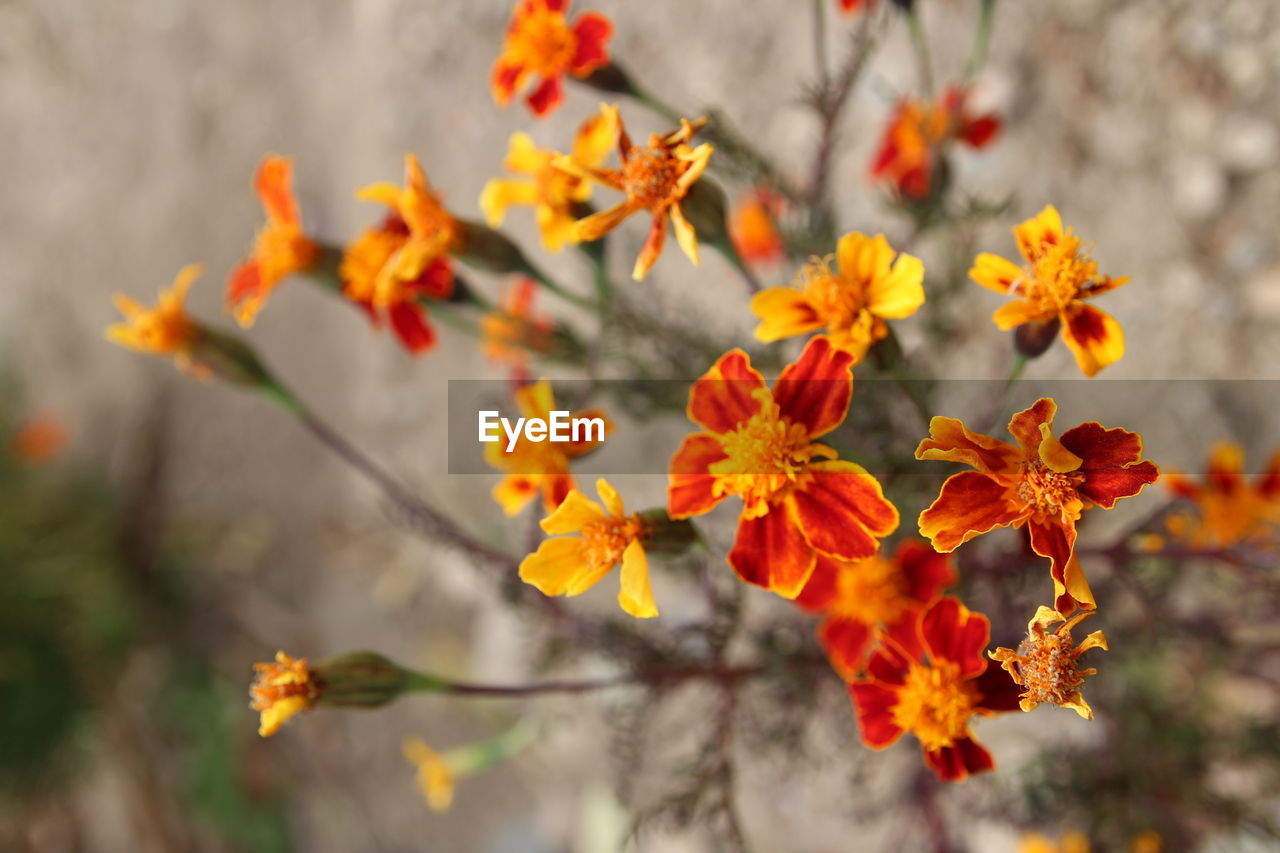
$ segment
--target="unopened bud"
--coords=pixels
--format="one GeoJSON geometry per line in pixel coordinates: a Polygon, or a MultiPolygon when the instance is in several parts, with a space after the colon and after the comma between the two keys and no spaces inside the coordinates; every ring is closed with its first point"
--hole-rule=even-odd
{"type": "Polygon", "coordinates": [[[1061,323],[1058,317],[1046,322],[1033,321],[1019,326],[1014,330],[1014,342],[1016,351],[1028,359],[1035,358],[1043,354],[1053,343],[1059,332],[1061,323]]]}

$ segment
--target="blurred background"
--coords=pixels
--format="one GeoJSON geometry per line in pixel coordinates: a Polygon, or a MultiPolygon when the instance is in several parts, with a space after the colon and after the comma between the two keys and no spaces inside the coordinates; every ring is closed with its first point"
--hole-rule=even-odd
{"type": "MultiPolygon", "coordinates": [[[[0,0],[0,328],[6,437],[38,420],[41,453],[10,451],[0,471],[0,850],[614,851],[645,794],[665,777],[616,731],[650,710],[627,698],[536,700],[545,736],[510,765],[464,784],[450,814],[429,813],[399,746],[406,735],[446,747],[504,729],[522,708],[421,698],[373,714],[320,712],[263,741],[245,695],[251,663],[282,649],[316,658],[353,648],[375,648],[401,661],[479,680],[523,680],[531,670],[526,621],[487,580],[391,519],[377,495],[277,409],[224,385],[200,383],[103,341],[117,290],[147,302],[187,262],[208,266],[189,303],[196,316],[231,325],[220,309],[225,275],[248,248],[261,216],[250,178],[263,153],[289,154],[307,229],[338,243],[381,215],[352,197],[356,186],[399,178],[404,152],[417,152],[451,208],[476,219],[481,186],[500,171],[510,133],[525,128],[544,147],[563,148],[600,98],[570,83],[566,105],[546,121],[492,104],[487,81],[512,4],[506,0],[335,1],[0,0]]],[[[1004,116],[1005,132],[991,149],[957,154],[958,180],[975,196],[1009,204],[1009,214],[983,223],[970,238],[989,251],[1012,253],[1009,227],[1052,201],[1094,246],[1103,270],[1134,279],[1104,305],[1125,327],[1129,353],[1100,379],[1280,379],[1280,7],[1269,0],[1047,0],[999,4],[990,56],[973,101],[1004,116]]],[[[502,377],[470,339],[444,328],[438,350],[414,360],[339,301],[299,281],[281,287],[249,336],[269,364],[347,436],[489,541],[516,551],[527,541],[529,519],[509,523],[487,495],[497,475],[447,476],[445,380],[502,377]]],[[[809,5],[798,0],[592,1],[616,23],[612,51],[648,88],[692,113],[712,103],[785,168],[804,170],[817,131],[799,96],[813,72],[809,5]]],[[[790,758],[744,751],[738,782],[746,824],[759,850],[904,849],[866,791],[884,792],[881,774],[918,760],[913,747],[875,756],[863,750],[835,678],[801,710],[809,721],[790,758]]],[[[915,81],[906,27],[896,25],[854,95],[834,167],[841,229],[904,235],[910,226],[867,179],[867,164],[894,99],[915,81]]],[[[1049,723],[1083,743],[1103,733],[1065,714],[1008,721],[989,741],[1009,774],[980,781],[944,805],[979,851],[1013,850],[1020,826],[1056,833],[1077,827],[1031,795],[1014,812],[992,807],[1036,770],[1037,737],[1049,723]]],[[[733,271],[714,255],[695,270],[670,250],[640,288],[655,312],[696,318],[722,337],[748,336],[754,322],[733,271]]],[[[954,343],[928,360],[937,377],[998,379],[1008,371],[1008,340],[988,332],[993,301],[975,285],[970,306],[958,302],[954,343]]],[[[977,2],[921,0],[940,80],[963,68],[977,2]]],[[[1195,777],[1194,797],[1257,801],[1276,818],[1266,776],[1234,766],[1172,769],[1195,777]]],[[[1276,754],[1277,695],[1274,686],[1236,685],[1259,754],[1276,754]]],[[[581,259],[542,253],[528,211],[512,211],[506,229],[563,280],[585,282],[581,259]]],[[[692,686],[647,724],[672,751],[706,699],[692,686]]],[[[669,819],[643,836],[642,850],[713,850],[704,832],[669,819]]],[[[621,485],[638,507],[662,503],[663,477],[636,477],[621,485]]],[[[969,263],[948,239],[918,245],[928,268],[969,263]]],[[[1076,376],[1069,352],[1057,346],[1032,368],[1042,377],[1076,376]]],[[[636,136],[661,126],[641,106],[623,107],[636,136]]],[[[658,596],[678,620],[690,591],[673,583],[658,596]]],[[[645,229],[629,222],[616,255],[632,258],[645,229]]],[[[1218,849],[1254,849],[1227,819],[1218,849]]],[[[831,2],[832,51],[853,25],[831,2]]],[[[1168,735],[1163,693],[1142,718],[1168,735]]],[[[493,297],[505,282],[471,272],[467,279],[493,297]]],[[[908,347],[923,340],[916,317],[901,324],[908,347]]],[[[1033,788],[1051,802],[1062,773],[1033,788]]],[[[1170,807],[1187,793],[1145,793],[1170,807]]]]}

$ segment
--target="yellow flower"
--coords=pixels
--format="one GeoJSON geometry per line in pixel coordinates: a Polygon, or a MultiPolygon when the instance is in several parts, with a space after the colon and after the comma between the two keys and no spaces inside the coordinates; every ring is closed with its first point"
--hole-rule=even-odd
{"type": "Polygon", "coordinates": [[[651,215],[650,231],[633,270],[634,280],[643,280],[661,252],[669,219],[681,248],[694,264],[698,263],[697,233],[685,217],[680,204],[705,171],[714,148],[705,143],[695,147],[690,145],[694,133],[706,123],[706,119],[681,120],[681,128],[667,135],[651,134],[646,146],[633,146],[615,105],[601,105],[601,118],[616,128],[620,165],[618,169],[603,169],[565,156],[554,161],[558,167],[595,181],[625,194],[626,198],[613,207],[579,220],[576,225],[576,237],[583,241],[595,241],[611,231],[632,214],[646,209],[651,215]]]}
{"type": "Polygon", "coordinates": [[[260,712],[259,736],[266,737],[273,735],[293,716],[312,707],[319,695],[319,688],[305,658],[294,659],[282,651],[278,651],[274,662],[254,664],[255,680],[250,689],[251,709],[260,712]]]}
{"type": "Polygon", "coordinates": [[[552,513],[541,521],[541,527],[548,535],[562,537],[545,540],[534,553],[525,558],[519,568],[520,578],[550,596],[575,596],[591,588],[621,562],[622,567],[618,600],[623,610],[639,619],[658,616],[649,581],[647,559],[643,545],[647,527],[639,514],[626,515],[621,497],[605,479],[599,479],[596,487],[604,507],[573,489],[552,513]]]}
{"type": "Polygon", "coordinates": [[[1087,837],[1080,833],[1073,832],[1064,835],[1058,843],[1053,842],[1050,838],[1040,834],[1028,834],[1021,837],[1017,853],[1090,853],[1091,847],[1087,837]]]}
{"type": "Polygon", "coordinates": [[[862,359],[870,346],[887,335],[886,319],[900,319],[912,315],[925,301],[922,262],[916,257],[903,253],[896,256],[883,234],[873,238],[859,233],[849,233],[839,240],[835,257],[836,269],[831,269],[832,258],[813,258],[796,277],[799,288],[779,287],[764,290],[753,297],[750,308],[762,320],[755,333],[757,338],[765,343],[825,329],[833,347],[851,354],[856,361],[862,359]]]}
{"type": "Polygon", "coordinates": [[[419,788],[430,809],[439,813],[449,811],[453,802],[458,771],[448,756],[440,753],[433,749],[419,737],[408,737],[403,741],[402,750],[406,759],[417,767],[418,773],[417,779],[419,788]]]}
{"type": "Polygon", "coordinates": [[[1085,719],[1093,719],[1093,711],[1085,700],[1082,691],[1085,676],[1096,674],[1096,669],[1079,667],[1080,655],[1092,648],[1108,649],[1107,641],[1102,631],[1091,632],[1079,645],[1075,645],[1070,631],[1080,622],[1097,611],[1084,610],[1067,619],[1051,607],[1041,606],[1028,624],[1028,635],[1016,651],[1000,647],[988,655],[1000,663],[1016,683],[1024,688],[1020,702],[1022,711],[1032,711],[1039,703],[1046,702],[1072,709],[1085,719]],[[1056,631],[1048,633],[1047,626],[1062,622],[1056,631]]]}
{"type": "Polygon", "coordinates": [[[1050,204],[1035,217],[1013,228],[1025,264],[1021,266],[988,252],[978,255],[969,274],[977,284],[1018,299],[996,310],[992,320],[1004,331],[1030,323],[1061,324],[1061,336],[1073,353],[1080,368],[1087,376],[1094,376],[1104,367],[1119,360],[1124,354],[1123,330],[1109,314],[1085,304],[1084,300],[1118,288],[1130,280],[1126,277],[1115,278],[1099,275],[1096,262],[1082,251],[1082,240],[1069,228],[1064,228],[1059,212],[1050,204]]]}
{"type": "Polygon", "coordinates": [[[202,329],[187,316],[184,305],[187,293],[191,285],[202,273],[202,267],[196,263],[185,267],[180,271],[169,289],[160,291],[156,305],[150,309],[122,294],[115,294],[114,304],[124,317],[125,322],[112,325],[105,331],[108,339],[121,346],[143,353],[173,357],[179,368],[205,379],[210,372],[193,361],[191,352],[193,346],[203,334],[202,329]]]}
{"type": "MultiPolygon", "coordinates": [[[[576,209],[590,198],[592,187],[590,180],[554,165],[561,156],[558,152],[538,148],[527,134],[518,131],[510,138],[508,154],[504,165],[508,171],[528,176],[528,180],[492,179],[484,186],[479,203],[491,228],[501,226],[507,207],[514,205],[533,206],[543,245],[551,252],[558,252],[564,245],[578,242],[575,220],[576,209]]],[[[599,167],[617,140],[616,114],[603,113],[586,120],[579,129],[570,155],[573,160],[589,167],[599,167]]]]}

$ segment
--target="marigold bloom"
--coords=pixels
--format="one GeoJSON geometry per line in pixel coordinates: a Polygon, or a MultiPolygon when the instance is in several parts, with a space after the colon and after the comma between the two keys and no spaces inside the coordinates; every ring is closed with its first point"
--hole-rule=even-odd
{"type": "MultiPolygon", "coordinates": [[[[557,252],[565,245],[579,242],[575,222],[577,209],[591,197],[592,183],[581,175],[564,170],[555,164],[563,156],[554,151],[539,149],[527,134],[519,132],[512,135],[504,166],[509,171],[529,176],[529,180],[493,179],[484,186],[479,203],[491,228],[501,226],[507,207],[514,205],[533,205],[543,245],[551,252],[557,252]]],[[[616,114],[600,114],[587,120],[579,129],[571,154],[573,160],[591,168],[599,167],[616,143],[617,131],[614,121],[616,114]]]]}
{"type": "MultiPolygon", "coordinates": [[[[493,497],[508,515],[517,516],[540,491],[545,511],[550,512],[559,507],[576,484],[569,468],[571,460],[597,449],[601,442],[591,438],[566,442],[532,442],[522,434],[511,451],[507,452],[504,441],[486,444],[485,455],[489,465],[509,473],[493,491],[493,497]]],[[[516,389],[515,400],[521,417],[550,421],[550,412],[556,409],[552,386],[546,379],[516,389]]],[[[572,413],[571,418],[599,418],[604,421],[606,434],[612,430],[612,424],[601,410],[590,409],[572,413]]]]}
{"type": "Polygon", "coordinates": [[[69,434],[65,426],[53,415],[43,414],[31,418],[20,425],[9,438],[8,447],[12,456],[27,464],[38,464],[48,462],[56,457],[65,449],[69,442],[69,434]]]}
{"type": "Polygon", "coordinates": [[[1023,690],[1019,705],[1023,711],[1030,711],[1043,701],[1074,710],[1083,718],[1093,719],[1093,711],[1083,697],[1083,683],[1086,676],[1096,674],[1096,669],[1079,667],[1079,657],[1091,648],[1108,649],[1103,631],[1094,631],[1076,646],[1070,632],[1077,624],[1096,611],[1084,610],[1067,619],[1051,607],[1041,606],[1028,624],[1028,635],[1016,651],[1001,647],[990,653],[991,659],[999,662],[1023,690]],[[1048,632],[1048,626],[1061,623],[1055,631],[1048,632]]]}
{"type": "Polygon", "coordinates": [[[1175,495],[1191,500],[1199,511],[1199,518],[1186,535],[1194,545],[1225,548],[1248,542],[1265,541],[1269,533],[1274,534],[1280,521],[1280,451],[1274,454],[1265,470],[1251,483],[1244,477],[1244,451],[1239,445],[1222,442],[1212,449],[1207,472],[1200,484],[1185,475],[1177,473],[1166,475],[1167,486],[1175,495]]]}
{"type": "Polygon", "coordinates": [[[729,235],[735,249],[744,261],[755,264],[767,264],[781,260],[785,253],[785,245],[776,225],[776,220],[782,209],[783,199],[775,193],[761,187],[748,195],[732,210],[728,221],[729,235]]]}
{"type": "Polygon", "coordinates": [[[446,299],[453,291],[453,269],[446,255],[461,245],[464,232],[431,188],[416,156],[407,154],[405,187],[380,182],[363,188],[356,194],[359,199],[385,204],[392,210],[382,225],[366,230],[346,251],[339,270],[346,297],[365,308],[375,324],[385,315],[402,344],[412,353],[421,353],[434,345],[435,336],[420,300],[425,298],[446,299]]]}
{"type": "Polygon", "coordinates": [[[982,253],[977,256],[969,275],[977,284],[1018,299],[995,311],[992,319],[1000,329],[1007,330],[1030,323],[1050,324],[1061,322],[1061,338],[1071,350],[1082,372],[1091,377],[1124,355],[1124,342],[1122,328],[1110,315],[1086,304],[1085,300],[1120,287],[1129,281],[1128,277],[1115,278],[1100,275],[1095,261],[1082,251],[1082,240],[1069,228],[1064,228],[1059,212],[1050,204],[1033,218],[1013,228],[1025,264],[1021,266],[994,254],[982,253]]]}
{"type": "Polygon", "coordinates": [[[1076,523],[1085,509],[1095,505],[1110,510],[1119,499],[1133,496],[1158,478],[1158,468],[1149,461],[1142,461],[1142,436],[1122,429],[1106,429],[1096,422],[1084,423],[1054,438],[1052,428],[1057,406],[1052,399],[1042,398],[1027,409],[1014,415],[1008,426],[1017,446],[970,431],[957,418],[933,417],[929,437],[921,442],[916,451],[916,459],[962,462],[978,469],[953,475],[945,482],[937,499],[919,517],[920,532],[945,554],[976,536],[1001,527],[1027,528],[1034,553],[1051,559],[1051,573],[1055,586],[1055,608],[1066,615],[1078,606],[1093,607],[1094,600],[1074,554],[1076,523]]]}
{"type": "Polygon", "coordinates": [[[273,735],[293,716],[312,707],[319,695],[319,688],[305,658],[294,659],[282,651],[278,651],[274,662],[254,664],[255,680],[250,689],[251,709],[260,712],[259,736],[266,737],[273,735]]]}
{"type": "Polygon", "coordinates": [[[970,726],[973,715],[988,716],[1017,709],[1017,687],[1005,671],[989,666],[984,654],[989,640],[989,621],[984,615],[970,612],[958,599],[949,596],[935,600],[915,621],[916,652],[885,636],[868,663],[867,675],[849,685],[864,743],[874,749],[885,749],[909,731],[919,739],[927,765],[944,781],[960,781],[972,774],[995,769],[992,755],[974,739],[970,726]]]}
{"type": "Polygon", "coordinates": [[[694,264],[698,263],[697,235],[681,209],[681,202],[706,169],[713,147],[706,142],[693,148],[690,143],[695,132],[706,123],[704,118],[693,122],[682,118],[681,128],[665,136],[651,134],[647,146],[633,146],[615,105],[601,105],[601,116],[616,128],[620,167],[616,169],[602,169],[566,157],[555,161],[559,167],[624,193],[626,198],[613,207],[579,220],[575,225],[578,240],[595,241],[611,231],[633,213],[646,209],[651,215],[650,230],[633,270],[634,280],[642,280],[661,253],[669,219],[681,248],[694,264]]]}
{"type": "Polygon", "coordinates": [[[922,542],[907,540],[899,545],[892,557],[880,554],[856,561],[840,561],[819,555],[813,573],[795,602],[804,609],[824,615],[818,631],[819,639],[836,671],[848,681],[862,673],[877,627],[885,627],[890,635],[902,638],[910,653],[917,651],[908,644],[913,632],[907,629],[919,616],[919,611],[956,579],[950,559],[922,542]]]}
{"type": "Polygon", "coordinates": [[[551,319],[533,312],[533,302],[539,285],[530,278],[521,278],[505,292],[497,311],[490,312],[481,318],[480,328],[485,354],[490,360],[511,366],[515,382],[522,384],[528,380],[528,365],[531,353],[541,353],[550,350],[553,325],[551,319]]]}
{"type": "Polygon", "coordinates": [[[607,43],[613,33],[613,25],[606,16],[593,12],[583,13],[570,25],[567,19],[570,0],[520,0],[515,8],[507,30],[504,47],[491,72],[491,90],[497,103],[505,107],[515,94],[536,76],[540,80],[525,101],[536,116],[545,116],[563,100],[563,78],[566,73],[582,78],[609,61],[607,43]]]}
{"type": "Polygon", "coordinates": [[[844,420],[852,393],[851,357],[820,336],[810,340],[798,361],[785,369],[770,390],[741,349],[726,353],[691,389],[687,415],[704,430],[688,436],[669,464],[668,504],[671,518],[682,519],[708,512],[728,496],[739,496],[743,502],[735,544],[727,559],[742,580],[770,589],[786,598],[796,598],[813,573],[819,554],[841,560],[859,560],[874,555],[880,539],[895,531],[899,520],[897,509],[883,495],[879,482],[861,466],[836,459],[836,451],[813,441],[834,429],[844,420]]]}
{"type": "Polygon", "coordinates": [[[407,737],[402,744],[402,750],[405,758],[417,767],[417,782],[420,790],[430,809],[438,813],[446,812],[452,807],[458,771],[449,755],[438,753],[419,737],[407,737]]]}
{"type": "Polygon", "coordinates": [[[859,233],[850,233],[840,239],[835,257],[836,269],[831,269],[832,258],[814,258],[798,273],[797,284],[801,287],[775,287],[756,293],[750,307],[761,321],[754,334],[764,343],[804,334],[824,328],[833,347],[849,353],[856,363],[862,359],[871,345],[889,334],[885,319],[900,319],[912,315],[925,301],[922,262],[916,257],[903,253],[896,256],[883,234],[872,238],[859,233]]]}
{"type": "Polygon", "coordinates": [[[887,126],[871,167],[871,175],[874,179],[890,183],[902,197],[919,200],[927,198],[933,187],[933,177],[939,166],[945,148],[953,139],[980,150],[992,141],[1000,130],[1000,119],[994,115],[972,116],[965,106],[966,94],[962,88],[950,87],[937,104],[906,98],[898,102],[887,126]]]}
{"type": "Polygon", "coordinates": [[[626,514],[622,500],[615,489],[604,478],[597,480],[597,488],[603,507],[574,488],[554,511],[540,523],[544,532],[557,538],[545,539],[536,552],[524,558],[519,569],[521,579],[549,596],[576,596],[590,589],[616,566],[622,564],[618,602],[624,611],[638,618],[656,617],[658,613],[651,589],[645,550],[646,524],[639,514],[626,514]]]}
{"type": "Polygon", "coordinates": [[[252,255],[234,270],[228,282],[226,297],[227,306],[242,327],[249,327],[275,288],[291,274],[308,269],[315,262],[320,248],[304,234],[296,201],[291,192],[291,160],[282,156],[267,156],[261,163],[255,176],[254,187],[267,216],[267,223],[257,234],[252,255]]]}
{"type": "Polygon", "coordinates": [[[114,303],[126,321],[111,326],[105,331],[109,340],[134,351],[150,354],[173,357],[179,368],[200,378],[207,378],[209,370],[193,361],[192,348],[203,333],[201,329],[185,312],[186,295],[191,285],[202,273],[202,266],[193,263],[180,270],[169,290],[160,290],[156,305],[149,309],[121,293],[114,296],[114,303]]]}

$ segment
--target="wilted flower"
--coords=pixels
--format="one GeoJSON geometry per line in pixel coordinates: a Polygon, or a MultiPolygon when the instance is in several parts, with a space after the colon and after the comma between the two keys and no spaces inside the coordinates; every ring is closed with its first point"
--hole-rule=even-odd
{"type": "Polygon", "coordinates": [[[916,459],[960,462],[978,469],[953,475],[944,484],[938,498],[919,517],[920,532],[941,552],[947,553],[976,536],[1001,527],[1027,528],[1034,553],[1050,558],[1056,596],[1055,607],[1065,615],[1079,606],[1093,607],[1093,596],[1074,556],[1076,524],[1084,510],[1094,505],[1109,510],[1119,499],[1132,496],[1157,479],[1158,469],[1149,461],[1142,461],[1142,436],[1122,429],[1105,429],[1095,421],[1082,424],[1055,438],[1051,432],[1058,405],[1050,398],[1041,398],[1031,407],[1012,416],[1008,429],[1018,442],[1017,446],[968,430],[960,420],[935,416],[930,423],[930,436],[917,447],[916,459]]]}
{"type": "Polygon", "coordinates": [[[1093,615],[1094,611],[1081,611],[1068,619],[1052,608],[1041,606],[1028,624],[1028,635],[1016,651],[1001,647],[990,653],[991,659],[1000,662],[1002,666],[1023,689],[1019,707],[1027,712],[1044,702],[1075,710],[1082,718],[1093,719],[1093,713],[1082,693],[1085,676],[1096,674],[1096,669],[1079,667],[1079,657],[1091,648],[1107,649],[1107,641],[1102,631],[1092,632],[1077,646],[1070,632],[1082,620],[1093,615]],[[1049,633],[1048,626],[1061,623],[1055,631],[1049,633]]]}
{"type": "Polygon", "coordinates": [[[272,736],[293,716],[312,707],[319,695],[319,688],[305,658],[294,659],[282,651],[278,651],[274,662],[254,664],[255,680],[250,689],[251,708],[261,714],[259,734],[264,737],[272,736]]]}
{"type": "Polygon", "coordinates": [[[267,156],[261,163],[255,176],[254,187],[267,216],[267,223],[257,234],[253,251],[249,258],[236,268],[229,279],[226,296],[227,307],[232,310],[238,323],[244,327],[251,326],[260,310],[279,283],[293,273],[308,269],[315,261],[319,253],[319,246],[304,234],[296,201],[291,192],[291,161],[285,157],[267,156]]]}
{"type": "Polygon", "coordinates": [[[519,0],[513,12],[503,49],[491,71],[491,87],[495,100],[505,107],[515,94],[536,76],[540,81],[525,100],[535,116],[544,117],[563,100],[563,78],[567,73],[582,78],[609,61],[607,43],[613,32],[613,25],[606,16],[593,12],[583,13],[570,25],[567,19],[570,0],[519,0]]]}
{"type": "Polygon", "coordinates": [[[779,287],[766,289],[752,297],[751,310],[762,320],[754,333],[759,340],[768,342],[825,329],[832,346],[850,354],[856,363],[862,359],[871,345],[889,334],[885,319],[901,319],[914,313],[926,299],[922,285],[924,272],[923,264],[918,258],[904,253],[896,256],[883,234],[872,238],[859,233],[850,233],[840,239],[835,257],[836,269],[831,268],[832,258],[813,258],[797,276],[797,287],[779,287]]]}
{"type": "Polygon", "coordinates": [[[954,139],[976,149],[983,148],[994,139],[1000,128],[1000,120],[994,115],[972,116],[965,106],[966,93],[962,88],[950,87],[937,104],[903,97],[895,107],[871,167],[871,175],[874,179],[889,182],[901,196],[916,200],[926,199],[934,188],[934,180],[946,146],[954,139]]]}
{"type": "Polygon", "coordinates": [[[691,389],[687,413],[704,430],[687,437],[669,464],[668,508],[673,519],[703,514],[733,494],[744,501],[735,543],[727,559],[742,580],[770,589],[787,598],[796,598],[813,573],[819,554],[846,561],[866,558],[878,551],[879,539],[892,533],[899,521],[897,510],[884,496],[879,482],[861,466],[836,459],[836,451],[813,440],[835,429],[845,418],[852,392],[851,357],[820,336],[811,340],[797,362],[787,367],[770,390],[742,350],[727,352],[691,389]]]}
{"type": "Polygon", "coordinates": [[[1050,204],[1035,217],[1015,226],[1014,233],[1025,263],[1021,266],[995,254],[983,253],[977,256],[969,275],[978,284],[1017,299],[994,312],[993,319],[999,328],[1006,330],[1029,324],[1061,324],[1061,337],[1073,353],[1080,368],[1087,376],[1095,376],[1102,368],[1119,360],[1124,354],[1123,330],[1110,315],[1088,305],[1083,301],[1120,287],[1130,280],[1126,277],[1114,278],[1098,274],[1097,263],[1082,250],[1082,241],[1071,228],[1064,228],[1059,212],[1050,204]]]}
{"type": "Polygon", "coordinates": [[[1274,454],[1265,469],[1251,483],[1244,477],[1244,450],[1237,445],[1223,442],[1213,448],[1205,476],[1199,484],[1184,474],[1168,474],[1165,478],[1168,487],[1174,494],[1193,501],[1200,517],[1180,525],[1179,532],[1197,546],[1228,547],[1252,541],[1265,541],[1268,533],[1274,533],[1280,522],[1280,451],[1274,454]]]}

